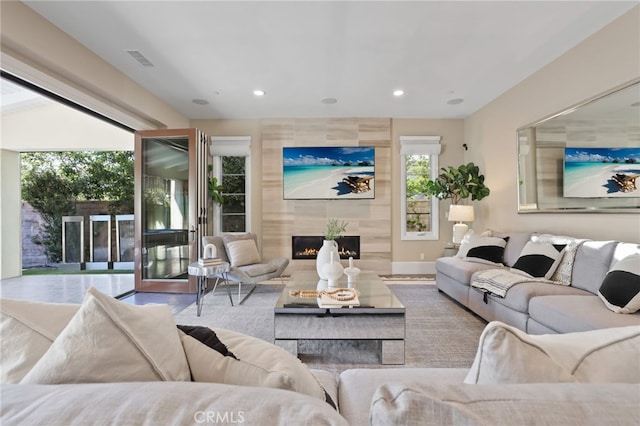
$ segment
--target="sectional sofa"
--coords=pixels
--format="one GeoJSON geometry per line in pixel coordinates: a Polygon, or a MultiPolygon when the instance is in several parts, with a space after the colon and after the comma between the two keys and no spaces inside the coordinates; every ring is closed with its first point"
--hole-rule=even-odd
{"type": "Polygon", "coordinates": [[[640,416],[640,367],[636,361],[640,355],[640,327],[626,327],[553,336],[532,336],[500,322],[491,322],[481,335],[476,359],[470,369],[406,368],[352,369],[338,373],[322,370],[310,370],[294,356],[268,342],[226,330],[176,325],[167,305],[131,306],[90,289],[82,305],[54,304],[9,300],[0,301],[0,332],[2,336],[0,363],[0,422],[4,425],[128,425],[151,424],[200,425],[204,424],[249,425],[367,425],[528,424],[633,425],[640,416]],[[604,362],[615,356],[616,363],[604,362]],[[566,352],[567,342],[573,349],[566,352]]]}
{"type": "Polygon", "coordinates": [[[506,239],[501,265],[494,263],[479,263],[461,255],[439,258],[436,262],[436,282],[438,289],[487,321],[500,321],[532,334],[565,333],[631,325],[640,325],[640,312],[629,314],[614,313],[597,294],[605,278],[618,262],[631,256],[640,254],[640,244],[612,241],[596,241],[564,236],[521,232],[488,232],[483,236],[506,239]],[[526,244],[532,240],[553,242],[571,248],[571,252],[565,252],[551,281],[532,280],[519,283],[509,288],[503,297],[474,286],[473,282],[484,271],[511,268],[516,264],[526,244]]]}

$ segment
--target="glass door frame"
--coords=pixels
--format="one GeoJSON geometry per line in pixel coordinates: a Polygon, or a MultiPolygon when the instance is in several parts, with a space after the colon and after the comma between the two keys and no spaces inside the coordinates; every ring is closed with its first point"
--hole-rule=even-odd
{"type": "Polygon", "coordinates": [[[159,138],[171,139],[176,138],[188,138],[188,189],[189,193],[188,202],[188,239],[189,263],[196,262],[201,255],[201,241],[206,229],[207,197],[206,173],[208,161],[208,149],[207,136],[196,128],[187,129],[168,129],[139,131],[135,133],[134,192],[134,233],[135,237],[134,264],[135,290],[141,292],[192,293],[197,293],[197,279],[193,275],[186,278],[174,279],[144,278],[142,273],[144,265],[143,248],[143,235],[144,231],[143,212],[143,188],[144,170],[143,143],[144,139],[159,138]]]}

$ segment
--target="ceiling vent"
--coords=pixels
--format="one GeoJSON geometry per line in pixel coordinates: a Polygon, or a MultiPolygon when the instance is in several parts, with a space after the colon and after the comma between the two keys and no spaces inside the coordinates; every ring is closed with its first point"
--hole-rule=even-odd
{"type": "Polygon", "coordinates": [[[126,52],[130,55],[139,63],[143,66],[146,67],[152,67],[154,66],[140,51],[136,50],[126,50],[126,52]]]}

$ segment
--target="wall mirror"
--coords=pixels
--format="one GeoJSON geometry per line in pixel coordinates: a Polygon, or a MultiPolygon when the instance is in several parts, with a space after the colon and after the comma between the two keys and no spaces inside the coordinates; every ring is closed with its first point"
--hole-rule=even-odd
{"type": "Polygon", "coordinates": [[[639,79],[517,130],[518,162],[518,213],[551,212],[591,212],[640,213],[640,79],[639,79]]]}

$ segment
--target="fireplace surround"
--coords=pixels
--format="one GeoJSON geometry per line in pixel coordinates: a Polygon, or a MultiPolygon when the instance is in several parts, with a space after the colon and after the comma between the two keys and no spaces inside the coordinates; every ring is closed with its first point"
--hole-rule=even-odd
{"type": "MultiPolygon", "coordinates": [[[[292,259],[311,259],[315,260],[317,257],[317,253],[323,244],[324,238],[323,236],[292,236],[292,259]]],[[[338,252],[340,256],[340,259],[347,259],[352,256],[355,259],[360,259],[360,236],[344,236],[335,240],[338,245],[338,252]]]]}

